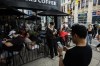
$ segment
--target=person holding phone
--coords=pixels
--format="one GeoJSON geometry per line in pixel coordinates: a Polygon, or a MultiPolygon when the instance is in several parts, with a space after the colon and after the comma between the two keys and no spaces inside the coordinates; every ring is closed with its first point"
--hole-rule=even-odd
{"type": "Polygon", "coordinates": [[[57,30],[53,27],[55,26],[54,22],[50,22],[50,23],[47,29],[46,34],[47,44],[49,48],[50,52],[51,59],[53,59],[55,58],[53,57],[58,55],[57,50],[57,43],[56,38],[57,30]]]}
{"type": "Polygon", "coordinates": [[[87,44],[86,43],[87,30],[85,26],[77,24],[76,24],[72,26],[72,31],[71,32],[72,36],[72,40],[73,42],[76,46],[68,50],[66,47],[66,53],[64,59],[63,58],[63,53],[62,55],[63,48],[59,47],[58,46],[59,58],[59,66],[89,66],[89,65],[91,61],[92,55],[92,51],[91,47],[87,44]]]}

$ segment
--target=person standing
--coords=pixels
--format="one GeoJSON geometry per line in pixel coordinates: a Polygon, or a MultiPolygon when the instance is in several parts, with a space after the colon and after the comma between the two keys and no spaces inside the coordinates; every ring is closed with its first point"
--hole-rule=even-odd
{"type": "Polygon", "coordinates": [[[72,38],[73,44],[74,42],[76,46],[71,49],[67,49],[65,46],[64,49],[66,49],[66,53],[64,59],[63,61],[63,55],[62,54],[63,48],[59,47],[58,46],[59,58],[59,66],[89,66],[92,56],[92,51],[91,47],[87,44],[86,43],[87,30],[85,26],[77,24],[76,24],[72,26],[72,32],[71,30],[72,38]]]}
{"type": "Polygon", "coordinates": [[[93,37],[94,39],[97,33],[97,25],[95,23],[93,26],[93,35],[92,35],[93,37]]]}
{"type": "Polygon", "coordinates": [[[68,23],[67,25],[65,21],[61,26],[61,29],[65,29],[63,30],[68,31],[69,27],[68,28],[68,23]]]}
{"type": "Polygon", "coordinates": [[[53,27],[55,26],[54,22],[50,22],[50,24],[47,29],[46,33],[47,43],[50,51],[50,55],[53,60],[54,56],[55,56],[59,55],[57,53],[57,45],[56,36],[57,32],[55,28],[53,27]]]}
{"type": "Polygon", "coordinates": [[[92,42],[92,36],[93,32],[92,25],[90,23],[88,26],[87,33],[88,31],[87,38],[87,44],[91,44],[92,42]]]}

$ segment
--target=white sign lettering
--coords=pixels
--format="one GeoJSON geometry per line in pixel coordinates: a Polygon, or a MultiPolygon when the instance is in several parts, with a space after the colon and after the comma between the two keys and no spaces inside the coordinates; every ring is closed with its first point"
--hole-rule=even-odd
{"type": "Polygon", "coordinates": [[[36,2],[46,4],[53,5],[57,6],[55,5],[57,4],[56,1],[46,0],[26,0],[24,1],[36,2]]]}

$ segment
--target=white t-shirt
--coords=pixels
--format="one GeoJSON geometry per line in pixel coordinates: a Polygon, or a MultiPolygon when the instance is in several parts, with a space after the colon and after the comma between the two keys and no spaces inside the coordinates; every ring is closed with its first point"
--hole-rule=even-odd
{"type": "Polygon", "coordinates": [[[14,36],[12,35],[16,33],[16,31],[14,30],[12,30],[10,31],[8,36],[11,38],[14,36]]]}

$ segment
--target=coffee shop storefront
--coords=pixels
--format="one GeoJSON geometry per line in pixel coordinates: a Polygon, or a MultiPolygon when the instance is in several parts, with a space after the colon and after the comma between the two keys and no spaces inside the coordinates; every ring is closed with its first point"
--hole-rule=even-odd
{"type": "MultiPolygon", "coordinates": [[[[51,10],[52,12],[52,8],[54,10],[58,10],[59,12],[60,8],[60,4],[61,6],[60,0],[5,0],[3,1],[4,0],[0,1],[7,6],[10,7],[18,9],[22,9],[22,11],[26,9],[27,10],[31,10],[35,13],[31,13],[37,16],[38,13],[45,11],[51,10]]],[[[59,17],[56,16],[59,16],[55,14],[55,16],[53,15],[47,15],[42,19],[46,19],[41,21],[43,21],[47,22],[54,21],[56,25],[56,28],[59,28],[60,26],[60,21],[59,17]],[[50,16],[50,17],[49,18],[49,16],[50,16]],[[53,20],[52,21],[52,19],[53,19],[53,20]]],[[[61,16],[63,16],[62,14],[61,16]]],[[[62,11],[62,13],[63,13],[63,12],[62,11]]],[[[43,15],[42,14],[42,16],[43,16],[43,15]]],[[[64,14],[64,16],[65,16],[65,15],[64,14]]]]}
{"type": "MultiPolygon", "coordinates": [[[[60,0],[0,0],[0,31],[3,32],[2,29],[4,30],[5,27],[6,29],[5,33],[6,32],[9,32],[9,26],[10,28],[14,28],[18,27],[19,28],[22,24],[26,24],[27,21],[29,21],[37,23],[46,23],[46,27],[47,25],[47,23],[52,21],[55,22],[55,28],[59,28],[61,24],[59,16],[68,16],[68,14],[64,13],[58,10],[60,10],[60,0]],[[24,11],[25,11],[28,10],[27,12],[31,11],[31,14],[27,13],[24,13],[24,11]],[[23,22],[20,22],[21,21],[23,22]]],[[[13,58],[12,56],[9,60],[7,57],[7,61],[10,60],[11,63],[6,65],[7,66],[20,66],[24,64],[40,58],[45,56],[46,58],[47,54],[46,52],[49,50],[46,50],[45,44],[46,42],[45,43],[45,38],[42,37],[42,41],[44,42],[40,43],[36,43],[39,44],[39,48],[38,49],[34,49],[34,48],[30,50],[31,49],[28,49],[26,44],[24,42],[23,45],[24,43],[24,48],[16,55],[13,54],[13,51],[12,54],[13,58]]]]}

